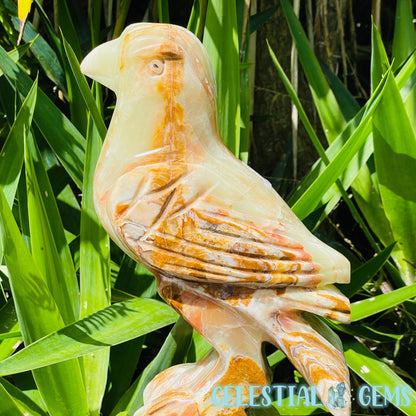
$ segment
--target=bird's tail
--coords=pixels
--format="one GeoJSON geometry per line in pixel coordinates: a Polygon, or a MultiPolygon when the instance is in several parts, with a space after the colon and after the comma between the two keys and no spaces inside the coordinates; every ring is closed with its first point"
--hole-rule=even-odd
{"type": "Polygon", "coordinates": [[[327,409],[335,416],[350,416],[350,391],[349,374],[341,348],[331,344],[328,340],[312,327],[301,313],[305,311],[328,317],[346,323],[349,319],[349,301],[332,286],[325,289],[318,289],[307,293],[302,288],[292,288],[280,296],[280,306],[278,310],[269,316],[268,322],[263,322],[273,343],[286,355],[311,386],[315,386],[317,394],[327,409]]]}

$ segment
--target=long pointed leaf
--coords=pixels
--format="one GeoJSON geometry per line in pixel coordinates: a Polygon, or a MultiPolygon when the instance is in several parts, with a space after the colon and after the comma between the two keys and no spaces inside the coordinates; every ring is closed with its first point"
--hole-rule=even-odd
{"type": "Polygon", "coordinates": [[[1,384],[0,385],[0,413],[6,415],[21,416],[25,416],[22,412],[18,407],[16,403],[1,384]]]}
{"type": "Polygon", "coordinates": [[[0,154],[0,185],[3,189],[5,196],[10,207],[11,207],[16,193],[22,167],[23,163],[24,146],[23,139],[23,133],[26,125],[28,128],[31,124],[37,97],[36,90],[37,84],[34,84],[28,94],[11,128],[5,143],[0,154]]]}
{"type": "MultiPolygon", "coordinates": [[[[63,326],[63,322],[55,302],[45,282],[32,258],[20,233],[3,193],[0,188],[0,234],[6,262],[9,271],[11,287],[23,338],[26,346],[49,333],[55,331],[63,326]]],[[[70,414],[86,414],[86,401],[80,368],[77,360],[61,363],[40,369],[33,372],[36,383],[52,416],[66,416],[70,414]]],[[[48,351],[43,352],[47,355],[48,351]]]]}
{"type": "Polygon", "coordinates": [[[66,54],[72,70],[75,79],[77,83],[84,100],[87,107],[90,112],[93,119],[96,127],[102,139],[106,136],[107,130],[102,117],[89,87],[84,75],[81,73],[79,63],[69,43],[63,37],[63,42],[65,49],[66,54]]]}
{"type": "Polygon", "coordinates": [[[82,59],[82,54],[78,36],[72,20],[66,0],[57,0],[56,5],[58,16],[59,22],[59,26],[65,36],[65,38],[69,40],[76,55],[79,60],[82,59]]]}
{"type": "Polygon", "coordinates": [[[351,280],[350,284],[346,285],[336,285],[346,296],[350,298],[362,288],[383,266],[387,261],[391,254],[396,243],[392,243],[392,244],[379,253],[374,257],[356,269],[352,271],[351,276],[351,280]]]}
{"type": "Polygon", "coordinates": [[[305,33],[288,0],[282,0],[281,4],[287,20],[292,36],[295,42],[298,55],[308,81],[316,107],[322,123],[324,131],[329,143],[330,143],[344,130],[346,123],[335,97],[327,82],[316,57],[313,52],[305,33]]]}
{"type": "MultiPolygon", "coordinates": [[[[34,43],[31,47],[31,51],[38,61],[47,76],[52,82],[56,84],[66,97],[65,77],[63,69],[57,55],[54,50],[37,30],[30,21],[27,21],[23,33],[22,39],[27,43],[34,43]]],[[[20,28],[20,20],[15,16],[16,12],[16,4],[11,0],[3,0],[4,5],[11,18],[12,24],[18,32],[20,28]]]]}
{"type": "Polygon", "coordinates": [[[27,141],[25,152],[25,161],[29,220],[32,255],[37,266],[44,277],[65,323],[68,324],[76,320],[78,303],[78,285],[71,257],[64,233],[62,224],[47,175],[38,149],[32,135],[27,141]]]}
{"type": "Polygon", "coordinates": [[[384,82],[382,82],[377,89],[372,98],[371,103],[366,110],[366,112],[359,125],[349,139],[326,168],[296,203],[291,207],[299,218],[303,219],[314,210],[323,196],[346,168],[350,162],[364,144],[371,130],[371,122],[372,116],[378,104],[383,93],[384,82]]]}
{"type": "Polygon", "coordinates": [[[388,399],[386,392],[389,391],[392,396],[396,388],[399,390],[398,398],[390,399],[391,403],[401,410],[405,415],[412,416],[416,416],[416,392],[395,373],[387,364],[383,362],[373,353],[366,347],[357,341],[351,340],[344,343],[344,353],[347,363],[351,369],[367,383],[378,391],[388,399]],[[404,391],[408,399],[407,401],[402,392],[404,391]]]}
{"type": "Polygon", "coordinates": [[[416,192],[414,184],[416,168],[416,135],[405,109],[397,86],[391,74],[387,79],[384,94],[374,115],[373,121],[374,155],[383,205],[391,225],[394,237],[398,244],[398,248],[403,253],[404,259],[397,259],[403,277],[408,284],[416,281],[416,240],[415,236],[416,224],[416,192]]]}
{"type": "Polygon", "coordinates": [[[416,35],[413,21],[412,4],[411,0],[398,0],[396,6],[396,18],[394,32],[392,54],[394,68],[399,67],[408,57],[412,53],[416,47],[416,35]]]}
{"type": "MultiPolygon", "coordinates": [[[[30,415],[31,416],[47,416],[45,412],[24,393],[12,384],[0,377],[0,383],[3,388],[13,399],[17,406],[22,412],[24,416],[30,415]]],[[[9,415],[9,413],[2,413],[0,414],[9,415]]],[[[15,416],[15,414],[10,413],[10,416],[15,416]]],[[[1,409],[1,405],[0,403],[0,411],[1,409]]]]}
{"type": "Polygon", "coordinates": [[[0,329],[1,333],[4,333],[9,336],[13,334],[16,336],[12,337],[8,337],[3,340],[0,344],[0,361],[10,356],[20,345],[22,341],[19,324],[18,325],[16,311],[13,300],[9,300],[0,310],[0,329]]]}
{"type": "MultiPolygon", "coordinates": [[[[45,138],[71,177],[81,189],[82,183],[82,176],[85,153],[85,142],[84,138],[68,119],[64,115],[50,100],[41,90],[39,90],[34,115],[34,120],[45,138]]],[[[25,95],[29,92],[32,82],[28,75],[12,60],[4,49],[0,45],[0,67],[14,88],[15,83],[20,94],[25,95]]]]}
{"type": "MultiPolygon", "coordinates": [[[[95,169],[102,145],[102,140],[90,116],[87,131],[87,146],[84,173],[83,192],[81,215],[80,246],[80,272],[81,302],[80,319],[110,305],[111,294],[110,275],[110,245],[109,236],[102,227],[95,212],[93,198],[93,182],[95,169]]],[[[86,387],[88,404],[91,416],[100,414],[100,409],[106,386],[110,349],[106,348],[83,357],[84,378],[86,387]]]]}
{"type": "Polygon", "coordinates": [[[153,331],[176,321],[178,316],[172,308],[162,302],[149,299],[136,298],[131,300],[115,304],[97,312],[75,323],[50,334],[28,346],[11,357],[0,363],[0,375],[12,374],[46,366],[51,364],[85,355],[109,346],[118,344],[153,331]]]}
{"type": "Polygon", "coordinates": [[[387,71],[389,69],[390,65],[380,34],[377,28],[373,22],[372,26],[371,51],[372,51],[371,58],[371,91],[373,92],[377,86],[380,82],[383,76],[387,71]]]}
{"type": "Polygon", "coordinates": [[[182,363],[186,355],[192,336],[192,327],[182,318],[179,319],[169,334],[155,359],[148,365],[140,376],[127,392],[118,405],[110,415],[113,416],[117,411],[126,410],[128,415],[133,416],[135,412],[143,405],[143,393],[146,386],[157,374],[173,365],[182,363]],[[121,410],[119,406],[124,407],[121,410]]]}
{"type": "Polygon", "coordinates": [[[416,282],[415,284],[397,289],[391,292],[380,295],[356,302],[351,304],[351,321],[353,322],[373,315],[400,304],[412,298],[416,297],[416,282]]]}
{"type": "Polygon", "coordinates": [[[238,34],[236,14],[236,6],[234,1],[213,0],[208,2],[205,31],[204,34],[204,45],[207,51],[213,67],[217,84],[219,126],[222,138],[227,146],[234,155],[239,156],[240,114],[240,87],[239,83],[240,77],[240,73],[238,41],[238,34]]]}

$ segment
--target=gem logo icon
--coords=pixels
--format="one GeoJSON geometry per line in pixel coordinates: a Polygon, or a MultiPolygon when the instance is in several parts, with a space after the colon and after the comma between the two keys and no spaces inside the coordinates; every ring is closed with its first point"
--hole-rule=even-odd
{"type": "Polygon", "coordinates": [[[346,391],[346,387],[344,382],[342,382],[337,384],[335,388],[331,386],[328,392],[328,404],[331,409],[342,409],[346,407],[346,402],[344,398],[344,395],[346,391]]]}

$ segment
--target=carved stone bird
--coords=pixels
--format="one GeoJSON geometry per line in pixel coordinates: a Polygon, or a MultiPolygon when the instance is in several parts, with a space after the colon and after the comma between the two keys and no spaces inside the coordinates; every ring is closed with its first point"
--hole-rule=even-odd
{"type": "Polygon", "coordinates": [[[312,327],[302,313],[306,311],[344,323],[349,323],[349,301],[331,283],[349,283],[349,263],[344,257],[311,234],[272,188],[270,184],[229,152],[222,142],[217,125],[215,80],[207,54],[199,40],[184,28],[172,25],[140,23],[127,27],[120,37],[96,48],[82,61],[81,69],[87,75],[116,92],[117,104],[95,173],[94,194],[96,210],[106,230],[121,248],[155,275],[160,295],[204,337],[215,349],[198,363],[175,366],[159,374],[146,388],[143,407],[136,414],[142,416],[244,415],[251,386],[267,385],[269,371],[262,353],[262,344],[267,341],[282,350],[310,385],[314,385],[321,400],[334,416],[350,415],[349,376],[342,352],[312,327]],[[240,402],[235,407],[215,406],[224,402],[218,386],[242,386],[240,402]],[[339,385],[344,386],[342,401],[347,405],[339,410],[329,402],[329,391],[334,392],[339,385]]]}

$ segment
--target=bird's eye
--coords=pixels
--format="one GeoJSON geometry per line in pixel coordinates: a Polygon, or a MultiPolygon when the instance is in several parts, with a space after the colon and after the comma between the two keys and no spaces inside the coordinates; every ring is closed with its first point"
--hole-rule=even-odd
{"type": "Polygon", "coordinates": [[[163,73],[164,69],[164,62],[160,60],[156,59],[150,62],[150,65],[149,63],[151,73],[155,75],[160,75],[163,73]]]}

